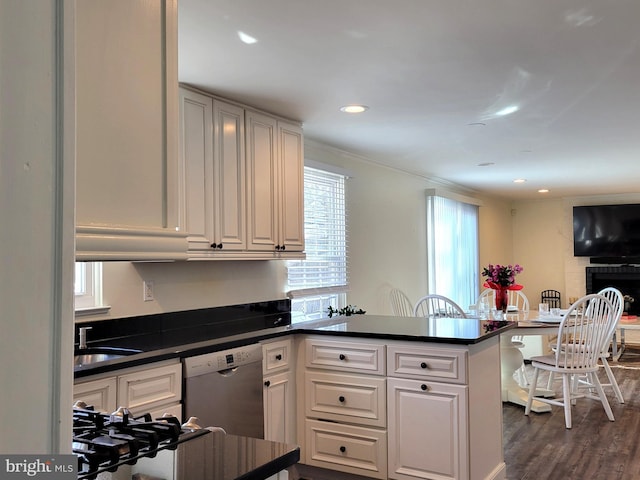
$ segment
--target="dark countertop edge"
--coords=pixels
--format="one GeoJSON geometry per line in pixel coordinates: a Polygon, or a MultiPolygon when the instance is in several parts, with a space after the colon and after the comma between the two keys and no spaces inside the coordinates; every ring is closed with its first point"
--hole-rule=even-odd
{"type": "Polygon", "coordinates": [[[300,448],[296,447],[295,449],[288,452],[284,455],[266,463],[247,473],[236,478],[236,480],[265,480],[270,477],[287,468],[294,465],[300,461],[300,448]]]}
{"type": "Polygon", "coordinates": [[[306,334],[380,339],[385,340],[395,340],[428,343],[467,345],[477,344],[506,331],[517,327],[517,322],[511,322],[507,325],[496,330],[486,333],[480,337],[470,339],[421,336],[398,334],[321,330],[317,328],[340,324],[345,322],[344,318],[307,322],[255,331],[242,334],[158,350],[154,350],[78,368],[74,372],[74,379],[84,378],[98,374],[113,372],[123,369],[171,359],[188,357],[226,349],[238,347],[270,339],[297,333],[306,334]]]}

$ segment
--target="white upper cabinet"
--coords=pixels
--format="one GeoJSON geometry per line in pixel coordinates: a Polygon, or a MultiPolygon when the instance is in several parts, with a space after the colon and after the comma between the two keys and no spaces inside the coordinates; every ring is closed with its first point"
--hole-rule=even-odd
{"type": "Polygon", "coordinates": [[[176,0],[94,0],[76,3],[76,79],[77,135],[76,209],[77,259],[82,260],[157,260],[186,258],[186,234],[178,231],[178,150],[177,9],[176,0]]]}
{"type": "Polygon", "coordinates": [[[260,113],[189,87],[180,87],[180,176],[181,202],[179,228],[188,233],[189,259],[257,259],[304,258],[303,201],[303,136],[301,127],[264,113],[260,113]]]}
{"type": "Polygon", "coordinates": [[[180,92],[180,169],[181,201],[180,229],[188,232],[189,258],[214,258],[220,254],[241,251],[246,248],[245,201],[244,110],[240,107],[215,100],[208,96],[181,87],[180,92]]]}
{"type": "Polygon", "coordinates": [[[273,252],[281,257],[291,258],[304,251],[304,240],[303,173],[304,163],[302,130],[299,126],[288,123],[257,112],[247,111],[246,117],[247,143],[248,213],[248,250],[273,252]]]}

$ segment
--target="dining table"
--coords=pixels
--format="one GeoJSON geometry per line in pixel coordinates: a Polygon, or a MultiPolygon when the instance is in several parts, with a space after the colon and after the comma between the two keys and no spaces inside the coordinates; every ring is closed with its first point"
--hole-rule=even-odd
{"type": "MultiPolygon", "coordinates": [[[[514,337],[536,335],[557,335],[562,316],[540,315],[537,310],[526,311],[508,312],[503,315],[505,320],[517,322],[517,327],[501,334],[501,367],[502,401],[526,406],[529,392],[529,385],[524,385],[516,381],[515,374],[524,365],[524,359],[521,350],[513,340],[514,337]]],[[[551,412],[551,405],[533,399],[531,410],[537,413],[551,412]]],[[[555,391],[536,386],[535,396],[550,397],[555,396],[555,391]]]]}

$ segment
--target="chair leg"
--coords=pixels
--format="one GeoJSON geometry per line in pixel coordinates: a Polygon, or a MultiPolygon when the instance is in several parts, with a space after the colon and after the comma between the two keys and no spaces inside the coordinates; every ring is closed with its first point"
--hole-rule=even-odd
{"type": "Polygon", "coordinates": [[[597,392],[601,402],[610,421],[615,421],[613,413],[607,398],[605,394],[596,372],[592,372],[588,374],[590,376],[590,380],[597,392]]]}
{"type": "Polygon", "coordinates": [[[611,368],[606,358],[601,357],[601,361],[612,388],[616,397],[620,403],[624,403],[624,399],[615,377],[611,368]]]}
{"type": "Polygon", "coordinates": [[[529,415],[531,410],[534,395],[536,388],[539,372],[539,368],[534,368],[534,373],[529,388],[529,392],[527,402],[525,409],[525,415],[529,415]]]}
{"type": "Polygon", "coordinates": [[[572,387],[571,383],[570,375],[566,374],[562,374],[563,386],[563,400],[565,420],[565,424],[567,429],[571,429],[572,427],[571,409],[572,399],[571,391],[572,387]]]}
{"type": "Polygon", "coordinates": [[[549,390],[553,390],[554,374],[554,372],[550,372],[549,375],[547,385],[547,389],[549,390]]]}

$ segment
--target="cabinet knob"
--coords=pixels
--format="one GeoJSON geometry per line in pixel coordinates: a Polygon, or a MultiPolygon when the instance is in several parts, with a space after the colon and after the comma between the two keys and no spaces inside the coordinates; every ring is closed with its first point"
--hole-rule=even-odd
{"type": "Polygon", "coordinates": [[[428,386],[426,384],[422,384],[420,388],[424,391],[428,390],[428,386]]]}
{"type": "Polygon", "coordinates": [[[423,361],[420,365],[421,368],[425,369],[427,368],[427,364],[424,362],[423,361]]]}
{"type": "Polygon", "coordinates": [[[223,248],[223,244],[221,243],[218,244],[218,249],[222,249],[223,248]]]}
{"type": "Polygon", "coordinates": [[[280,245],[276,245],[275,248],[278,252],[281,248],[280,245]]]}
{"type": "Polygon", "coordinates": [[[340,446],[339,450],[343,453],[346,452],[346,447],[344,446],[340,446]]]}
{"type": "Polygon", "coordinates": [[[339,402],[344,403],[345,401],[345,397],[343,396],[339,396],[339,402]]]}
{"type": "Polygon", "coordinates": [[[281,248],[282,252],[283,251],[286,249],[286,245],[282,245],[281,248]]]}
{"type": "Polygon", "coordinates": [[[222,249],[223,247],[223,243],[217,244],[215,242],[211,244],[211,248],[214,249],[222,249]]]}
{"type": "Polygon", "coordinates": [[[340,354],[339,357],[340,360],[345,360],[346,358],[347,357],[343,354],[340,354]]]}
{"type": "Polygon", "coordinates": [[[264,382],[264,385],[267,387],[271,386],[270,385],[270,381],[268,380],[264,382]]]}
{"type": "Polygon", "coordinates": [[[279,361],[282,360],[282,356],[281,354],[277,354],[275,357],[275,359],[279,361]]]}

